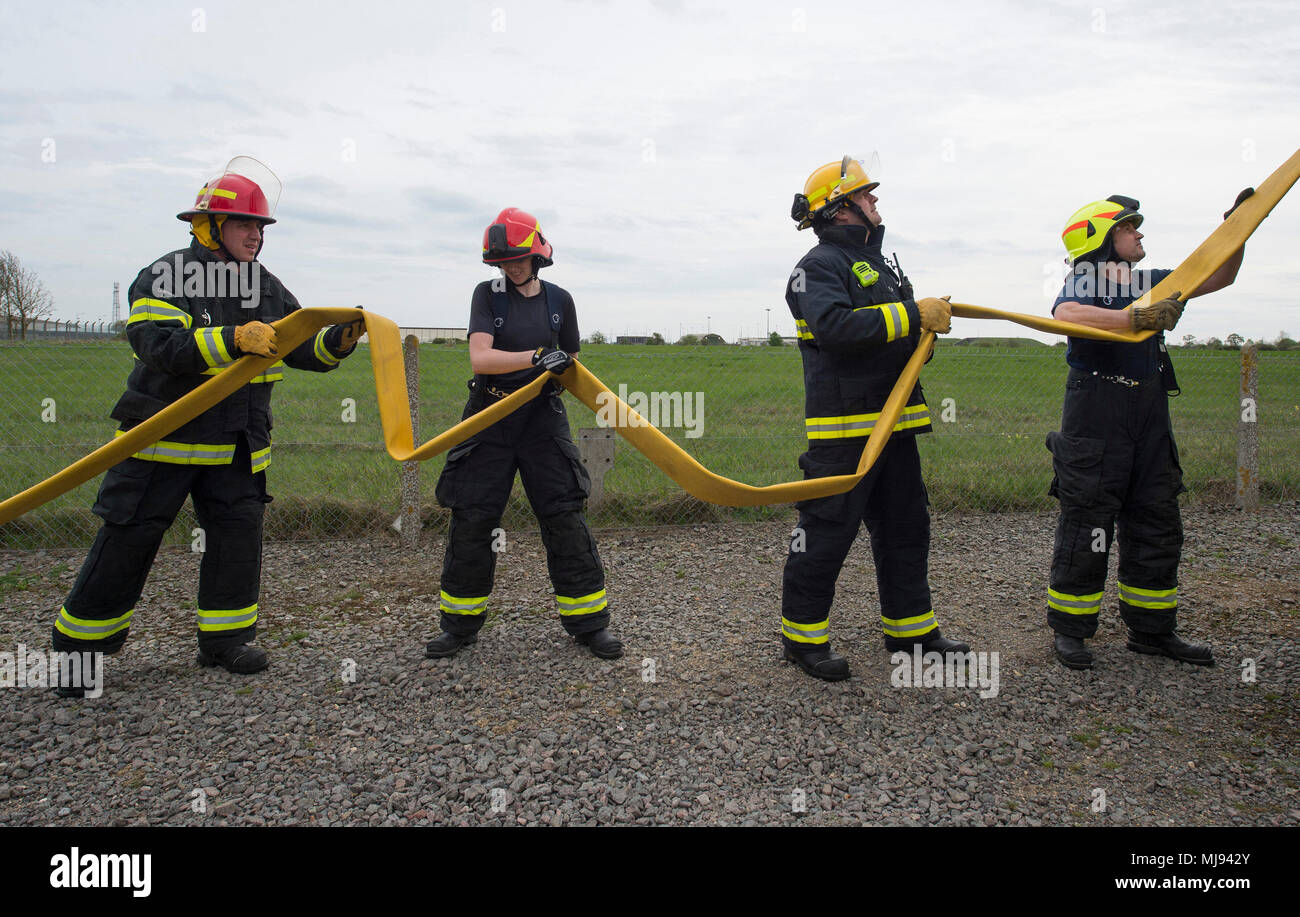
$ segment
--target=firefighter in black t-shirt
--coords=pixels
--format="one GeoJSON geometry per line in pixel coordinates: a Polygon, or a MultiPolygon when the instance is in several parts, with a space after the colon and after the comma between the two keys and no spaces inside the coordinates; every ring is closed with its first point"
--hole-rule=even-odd
{"type": "MultiPolygon", "coordinates": [[[[499,526],[517,471],[540,526],[561,621],[566,631],[600,658],[620,658],[623,644],[608,631],[609,615],[602,562],[582,511],[591,483],[572,439],[560,387],[552,382],[529,403],[450,451],[435,493],[440,504],[453,510],[440,587],[441,635],[426,645],[427,658],[448,657],[474,641],[484,621],[501,540],[499,526]]],[[[560,287],[540,280],[536,271],[552,264],[552,250],[533,215],[507,207],[484,232],[482,261],[500,267],[504,277],[482,283],[474,290],[468,333],[474,378],[464,416],[469,417],[535,379],[541,372],[564,373],[579,348],[579,334],[572,296],[560,287]]]]}

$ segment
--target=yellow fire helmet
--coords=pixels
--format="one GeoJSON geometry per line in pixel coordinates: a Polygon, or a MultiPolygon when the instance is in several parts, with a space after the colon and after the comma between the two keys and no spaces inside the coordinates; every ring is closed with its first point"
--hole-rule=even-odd
{"type": "Polygon", "coordinates": [[[1135,199],[1119,195],[1114,195],[1105,200],[1091,202],[1078,210],[1070,217],[1062,234],[1062,240],[1072,262],[1101,248],[1109,238],[1114,227],[1122,222],[1129,221],[1137,228],[1145,218],[1137,212],[1141,204],[1135,199]]]}
{"type": "Polygon", "coordinates": [[[862,189],[870,191],[878,186],[879,182],[871,181],[862,163],[846,155],[841,161],[829,163],[818,168],[806,180],[803,193],[795,194],[790,216],[797,222],[797,230],[803,230],[812,226],[815,218],[829,219],[847,202],[850,195],[862,189]]]}

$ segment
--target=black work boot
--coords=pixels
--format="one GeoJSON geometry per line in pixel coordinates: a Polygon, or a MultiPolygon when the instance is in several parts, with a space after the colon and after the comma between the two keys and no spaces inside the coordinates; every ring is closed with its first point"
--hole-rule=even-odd
{"type": "Polygon", "coordinates": [[[602,659],[616,659],[623,656],[623,644],[604,627],[595,631],[574,635],[575,642],[588,647],[592,654],[602,659]]]}
{"type": "Polygon", "coordinates": [[[837,681],[847,679],[850,674],[848,663],[845,658],[833,652],[827,644],[812,650],[798,651],[791,649],[789,645],[783,645],[783,656],[786,661],[794,662],[809,675],[828,681],[837,681]]]}
{"type": "Polygon", "coordinates": [[[464,646],[475,644],[477,640],[477,634],[459,635],[445,631],[440,636],[426,643],[425,654],[426,658],[444,658],[453,656],[464,646]]]}
{"type": "Polygon", "coordinates": [[[1127,645],[1128,649],[1142,654],[1161,655],[1190,664],[1211,666],[1215,664],[1211,649],[1208,645],[1186,643],[1175,633],[1160,635],[1137,632],[1130,630],[1127,645]]]}
{"type": "Polygon", "coordinates": [[[886,649],[891,655],[897,652],[912,653],[918,646],[923,654],[933,652],[945,655],[950,653],[965,654],[971,653],[969,646],[963,642],[949,639],[938,633],[934,633],[916,641],[901,646],[894,642],[891,648],[892,641],[886,637],[886,649]]]}
{"type": "MultiPolygon", "coordinates": [[[[77,673],[71,678],[78,684],[64,684],[62,666],[56,671],[51,667],[49,687],[61,698],[84,698],[96,677],[96,663],[95,654],[90,651],[79,652],[73,651],[69,655],[76,658],[77,673]]],[[[51,651],[51,656],[56,651],[51,651]]]]}
{"type": "Polygon", "coordinates": [[[219,666],[232,673],[246,675],[261,671],[269,666],[269,658],[265,651],[257,647],[242,644],[214,652],[210,652],[200,648],[198,655],[198,663],[205,667],[219,666]]]}
{"type": "Polygon", "coordinates": [[[1094,657],[1082,638],[1056,633],[1054,639],[1054,649],[1057,657],[1066,667],[1077,670],[1084,670],[1093,668],[1094,657]]]}

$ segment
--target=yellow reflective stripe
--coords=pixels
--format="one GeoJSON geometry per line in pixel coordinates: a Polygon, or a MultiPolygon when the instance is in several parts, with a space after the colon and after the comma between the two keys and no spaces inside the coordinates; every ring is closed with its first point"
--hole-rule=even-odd
{"type": "Polygon", "coordinates": [[[1066,614],[1078,615],[1099,614],[1103,592],[1084,595],[1076,595],[1064,593],[1049,587],[1048,594],[1048,603],[1049,607],[1066,614]]]}
{"type": "Polygon", "coordinates": [[[1159,590],[1128,586],[1120,582],[1119,587],[1120,599],[1127,604],[1136,607],[1161,610],[1171,610],[1177,608],[1177,587],[1159,590]]]}
{"type": "MultiPolygon", "coordinates": [[[[233,461],[236,444],[196,444],[165,441],[161,440],[135,453],[133,457],[143,460],[192,465],[216,465],[229,464],[233,461]]],[[[124,435],[124,431],[119,430],[114,433],[115,438],[124,435]]]]}
{"type": "Polygon", "coordinates": [[[223,368],[234,362],[225,346],[222,332],[224,326],[215,326],[199,329],[194,332],[194,338],[202,356],[209,367],[223,368]]]}
{"type": "Polygon", "coordinates": [[[210,189],[210,196],[215,196],[230,199],[237,199],[237,193],[223,188],[216,187],[210,189]]]}
{"type": "Polygon", "coordinates": [[[271,447],[269,446],[264,449],[252,452],[250,456],[251,468],[252,473],[258,473],[263,471],[268,467],[271,462],[271,447]]]}
{"type": "Polygon", "coordinates": [[[449,614],[474,615],[481,614],[485,611],[489,596],[473,597],[461,597],[453,596],[444,591],[440,590],[440,611],[449,614]]]}
{"type": "MultiPolygon", "coordinates": [[[[266,383],[284,380],[283,373],[284,364],[281,362],[276,362],[269,367],[267,373],[256,376],[249,380],[249,384],[260,383],[266,383]]],[[[203,370],[202,374],[207,375],[217,375],[229,368],[228,366],[221,366],[217,367],[213,367],[203,370]]]]}
{"type": "Polygon", "coordinates": [[[556,595],[560,613],[564,616],[589,614],[599,612],[607,607],[606,590],[602,589],[596,592],[581,597],[572,597],[556,595]]]}
{"type": "Polygon", "coordinates": [[[147,298],[143,298],[133,301],[127,324],[128,325],[143,321],[180,321],[185,328],[190,328],[192,324],[192,317],[182,309],[164,301],[147,298]]]}
{"type": "Polygon", "coordinates": [[[104,639],[128,627],[133,613],[133,609],[118,617],[105,619],[84,619],[73,616],[67,612],[66,607],[61,607],[55,622],[55,628],[67,636],[83,640],[95,640],[104,639]]]}
{"type": "Polygon", "coordinates": [[[937,628],[937,621],[932,609],[931,610],[921,615],[900,619],[891,619],[881,615],[882,629],[886,635],[894,637],[914,637],[923,635],[937,628]]]}
{"type": "Polygon", "coordinates": [[[201,632],[216,632],[246,628],[255,624],[257,620],[258,603],[241,609],[225,610],[214,610],[198,609],[198,627],[201,632]]]}
{"type": "Polygon", "coordinates": [[[868,309],[877,309],[881,311],[886,326],[887,336],[887,341],[893,341],[908,336],[910,329],[910,322],[905,305],[900,302],[895,302],[876,305],[859,307],[852,310],[856,312],[868,309]]]}
{"type": "Polygon", "coordinates": [[[327,365],[332,366],[336,365],[340,362],[339,358],[334,357],[328,350],[325,345],[325,335],[329,328],[323,328],[317,333],[313,347],[315,355],[319,361],[327,365]]]}
{"type": "Polygon", "coordinates": [[[812,623],[801,623],[793,622],[782,616],[782,632],[784,636],[796,642],[814,644],[828,643],[828,638],[829,619],[812,623]]]}
{"type": "MultiPolygon", "coordinates": [[[[862,437],[869,436],[880,416],[880,412],[866,414],[826,417],[811,417],[805,419],[808,439],[824,439],[862,437]]],[[[929,407],[924,403],[904,407],[900,415],[900,419],[893,427],[893,432],[924,426],[930,423],[929,407]]]]}
{"type": "Polygon", "coordinates": [[[814,336],[809,329],[805,319],[795,319],[796,331],[798,339],[813,340],[814,336]]]}

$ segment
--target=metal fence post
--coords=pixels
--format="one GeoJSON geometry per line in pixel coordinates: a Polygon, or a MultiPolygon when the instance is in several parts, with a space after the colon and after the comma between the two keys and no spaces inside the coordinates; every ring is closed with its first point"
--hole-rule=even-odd
{"type": "MultiPolygon", "coordinates": [[[[419,514],[419,493],[418,474],[420,462],[416,461],[403,462],[400,472],[400,494],[401,510],[399,531],[404,544],[410,548],[416,544],[421,526],[419,514]]],[[[404,340],[403,350],[406,382],[408,392],[410,416],[413,433],[413,441],[418,444],[419,370],[418,337],[409,334],[404,340]]]]}
{"type": "Polygon", "coordinates": [[[1243,346],[1240,391],[1240,408],[1236,507],[1253,513],[1259,509],[1259,464],[1257,411],[1258,399],[1258,353],[1254,344],[1243,346]]]}

